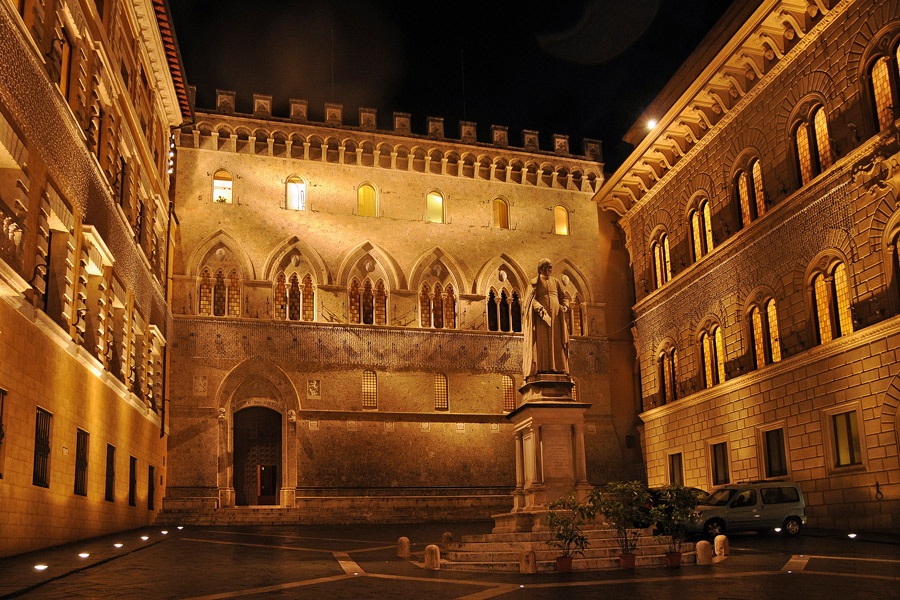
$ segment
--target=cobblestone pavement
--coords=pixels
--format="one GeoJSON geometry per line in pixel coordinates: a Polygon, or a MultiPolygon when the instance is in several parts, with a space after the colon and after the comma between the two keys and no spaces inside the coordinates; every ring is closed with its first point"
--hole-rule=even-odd
{"type": "Polygon", "coordinates": [[[322,527],[221,527],[149,528],[131,531],[0,560],[0,598],[75,599],[86,598],[212,600],[231,598],[307,598],[314,599],[425,598],[437,600],[520,600],[562,598],[693,598],[764,599],[900,598],[900,537],[862,533],[850,540],[844,532],[807,531],[795,538],[773,535],[731,535],[731,557],[712,566],[684,566],[678,569],[648,568],[632,572],[604,571],[530,575],[424,570],[422,562],[425,545],[440,542],[442,531],[451,530],[455,536],[489,531],[491,523],[468,524],[322,527]],[[396,557],[396,540],[404,535],[414,543],[411,560],[396,557]],[[37,564],[48,565],[44,571],[34,569],[37,564]]]}

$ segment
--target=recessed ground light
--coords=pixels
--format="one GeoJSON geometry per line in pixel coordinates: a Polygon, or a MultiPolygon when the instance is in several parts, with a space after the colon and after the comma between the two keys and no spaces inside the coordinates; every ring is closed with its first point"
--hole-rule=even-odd
{"type": "Polygon", "coordinates": [[[147,536],[141,536],[141,539],[144,541],[146,541],[150,538],[147,536]]]}
{"type": "Polygon", "coordinates": [[[47,565],[43,564],[38,564],[34,566],[34,570],[41,571],[45,570],[49,567],[47,565]]]}
{"type": "Polygon", "coordinates": [[[89,553],[83,552],[78,555],[81,558],[87,558],[91,555],[89,553]]]}
{"type": "Polygon", "coordinates": [[[783,530],[780,528],[776,528],[773,530],[777,533],[779,533],[783,530]]]}
{"type": "Polygon", "coordinates": [[[161,533],[163,535],[167,535],[168,533],[168,531],[166,530],[162,530],[161,533]]]}
{"type": "Polygon", "coordinates": [[[849,533],[847,538],[854,539],[856,538],[856,534],[854,533],[849,533]]]}
{"type": "Polygon", "coordinates": [[[121,543],[115,543],[113,547],[120,548],[124,545],[121,543]]]}
{"type": "Polygon", "coordinates": [[[183,526],[177,526],[178,531],[179,530],[182,530],[183,528],[183,526]]]}
{"type": "Polygon", "coordinates": [[[651,130],[656,127],[657,123],[657,121],[652,119],[648,121],[647,125],[648,129],[652,129],[651,130]]]}

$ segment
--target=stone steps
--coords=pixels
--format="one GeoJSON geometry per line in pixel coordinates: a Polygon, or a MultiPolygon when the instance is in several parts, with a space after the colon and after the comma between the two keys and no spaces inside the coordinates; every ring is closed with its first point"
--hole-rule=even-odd
{"type": "MultiPolygon", "coordinates": [[[[454,570],[494,572],[519,572],[519,561],[485,561],[457,562],[441,559],[441,569],[454,570]]],[[[620,569],[620,564],[618,555],[610,557],[574,558],[572,567],[573,571],[620,569]]],[[[665,556],[661,554],[651,554],[649,555],[637,555],[635,562],[636,568],[649,567],[660,567],[665,566],[665,556]]],[[[538,572],[556,572],[556,566],[555,555],[552,560],[536,560],[536,567],[538,572]]],[[[682,559],[682,564],[696,564],[696,552],[683,552],[682,559]]]]}

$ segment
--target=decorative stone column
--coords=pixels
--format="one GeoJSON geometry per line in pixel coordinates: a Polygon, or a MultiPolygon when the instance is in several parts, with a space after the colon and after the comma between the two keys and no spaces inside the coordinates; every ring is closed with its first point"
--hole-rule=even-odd
{"type": "Polygon", "coordinates": [[[574,490],[578,498],[584,498],[591,491],[587,481],[583,427],[585,411],[592,405],[574,401],[571,394],[574,384],[568,376],[560,374],[542,374],[528,379],[520,391],[525,402],[506,416],[514,425],[516,448],[516,489],[513,493],[514,506],[511,512],[492,516],[495,521],[494,533],[542,530],[546,527],[546,512],[549,504],[574,490]]]}

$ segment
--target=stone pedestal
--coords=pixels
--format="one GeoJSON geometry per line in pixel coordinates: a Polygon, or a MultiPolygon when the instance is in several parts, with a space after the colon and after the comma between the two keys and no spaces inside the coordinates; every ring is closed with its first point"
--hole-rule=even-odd
{"type": "Polygon", "coordinates": [[[574,490],[579,498],[585,497],[590,491],[586,473],[584,439],[584,413],[592,405],[573,401],[571,394],[573,383],[567,376],[559,374],[542,374],[528,379],[520,390],[525,402],[506,416],[515,426],[516,460],[516,489],[513,493],[514,506],[512,512],[494,516],[496,533],[540,530],[545,528],[547,508],[550,503],[574,490]]]}
{"type": "Polygon", "coordinates": [[[234,488],[219,488],[218,493],[218,508],[232,507],[235,506],[235,492],[234,488]]]}
{"type": "Polygon", "coordinates": [[[288,508],[294,508],[296,503],[296,488],[280,488],[280,506],[288,508]]]}

